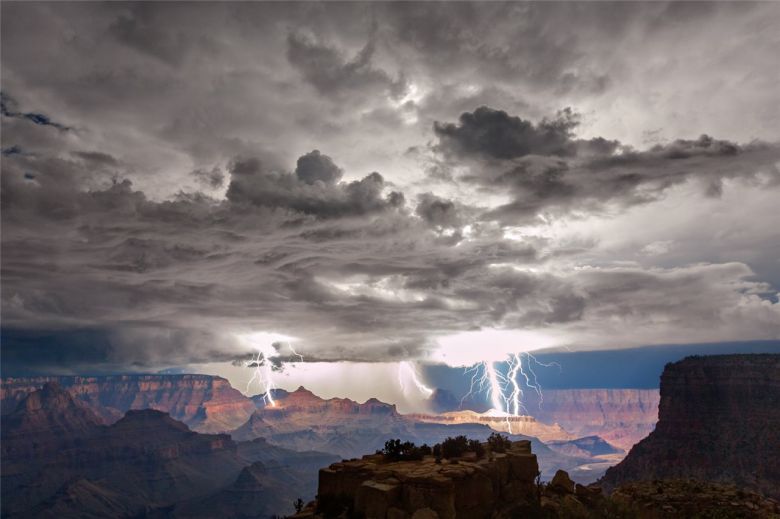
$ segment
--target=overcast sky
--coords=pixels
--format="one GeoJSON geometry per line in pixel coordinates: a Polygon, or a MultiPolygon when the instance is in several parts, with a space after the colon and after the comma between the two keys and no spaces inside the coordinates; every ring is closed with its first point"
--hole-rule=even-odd
{"type": "MultiPolygon", "coordinates": [[[[307,361],[442,362],[455,366],[503,356],[507,352],[553,346],[581,349],[620,348],[645,344],[780,339],[780,88],[780,4],[774,3],[380,3],[2,3],[2,309],[4,358],[60,371],[147,370],[206,365],[229,372],[265,339],[286,336],[307,361]]],[[[279,361],[298,359],[281,347],[279,361]]]]}

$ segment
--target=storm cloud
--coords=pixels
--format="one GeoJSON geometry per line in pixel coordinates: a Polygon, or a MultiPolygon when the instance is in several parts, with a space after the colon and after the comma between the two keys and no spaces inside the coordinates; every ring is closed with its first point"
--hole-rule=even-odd
{"type": "Polygon", "coordinates": [[[251,348],[239,338],[257,331],[295,336],[307,360],[376,362],[415,359],[438,363],[441,338],[460,332],[497,329],[528,332],[572,348],[614,348],[651,343],[780,338],[780,235],[777,229],[780,149],[776,55],[779,9],[773,4],[578,3],[154,4],[2,4],[2,277],[3,357],[21,371],[148,370],[245,359],[251,348]]]}

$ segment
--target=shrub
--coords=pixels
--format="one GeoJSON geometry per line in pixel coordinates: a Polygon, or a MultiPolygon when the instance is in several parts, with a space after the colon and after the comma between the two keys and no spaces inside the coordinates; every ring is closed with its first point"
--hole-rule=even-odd
{"type": "Polygon", "coordinates": [[[426,444],[418,448],[413,442],[403,442],[399,439],[391,439],[386,442],[384,448],[381,452],[387,461],[406,461],[421,460],[423,456],[430,453],[431,449],[426,444]]]}
{"type": "Polygon", "coordinates": [[[512,442],[506,437],[497,433],[493,433],[488,437],[487,442],[492,452],[497,452],[502,453],[511,447],[512,442]]]}
{"type": "Polygon", "coordinates": [[[477,440],[468,440],[468,450],[475,453],[477,459],[481,459],[485,454],[485,450],[481,442],[477,440]]]}
{"type": "Polygon", "coordinates": [[[454,438],[449,437],[442,442],[441,447],[441,451],[442,457],[447,458],[459,457],[468,450],[468,440],[465,436],[461,435],[454,438]]]}

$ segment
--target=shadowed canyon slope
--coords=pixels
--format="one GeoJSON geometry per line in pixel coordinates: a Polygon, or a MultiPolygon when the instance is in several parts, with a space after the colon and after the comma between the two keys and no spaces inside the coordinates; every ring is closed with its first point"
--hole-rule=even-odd
{"type": "Polygon", "coordinates": [[[609,487],[628,481],[691,477],[702,480],[732,483],[778,497],[780,492],[780,355],[729,355],[705,357],[692,357],[667,365],[661,378],[659,420],[655,430],[646,438],[633,447],[628,455],[621,463],[607,471],[602,483],[609,487]]]}
{"type": "MultiPolygon", "coordinates": [[[[54,383],[49,383],[22,400],[14,412],[4,417],[2,435],[2,516],[81,517],[91,516],[120,517],[175,507],[186,507],[188,502],[219,494],[225,499],[236,496],[254,479],[256,492],[262,486],[265,514],[290,512],[295,498],[313,496],[316,468],[336,460],[335,456],[319,453],[298,453],[259,442],[236,443],[226,434],[198,434],[164,412],[153,410],[130,410],[117,422],[109,426],[100,424],[100,419],[86,406],[54,383]]],[[[234,506],[240,509],[243,503],[239,500],[234,506]]]]}

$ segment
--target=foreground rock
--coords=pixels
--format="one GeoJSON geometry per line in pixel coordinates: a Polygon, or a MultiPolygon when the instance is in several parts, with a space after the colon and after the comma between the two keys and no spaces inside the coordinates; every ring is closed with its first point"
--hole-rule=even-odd
{"type": "Polygon", "coordinates": [[[780,355],[731,355],[687,358],[667,366],[661,378],[661,399],[658,424],[651,434],[635,446],[621,463],[609,469],[601,482],[607,489],[629,482],[685,478],[734,484],[780,499],[780,355]]]}
{"type": "Polygon", "coordinates": [[[381,454],[366,456],[359,460],[344,461],[321,470],[317,502],[296,517],[332,517],[346,512],[369,518],[430,518],[449,519],[457,517],[480,518],[502,517],[528,510],[536,500],[536,478],[538,474],[538,464],[528,441],[514,442],[505,453],[490,453],[480,460],[473,453],[439,463],[430,455],[418,461],[387,462],[381,454]]]}

